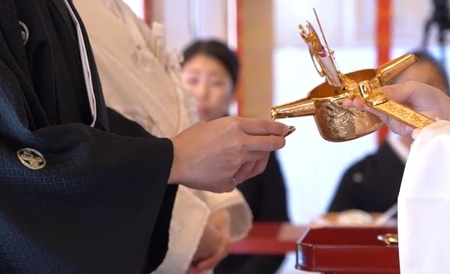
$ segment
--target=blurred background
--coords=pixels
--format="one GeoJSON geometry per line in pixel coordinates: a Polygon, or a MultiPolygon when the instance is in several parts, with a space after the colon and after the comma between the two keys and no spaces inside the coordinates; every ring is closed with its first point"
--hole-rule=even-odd
{"type": "MultiPolygon", "coordinates": [[[[323,82],[316,72],[305,45],[298,32],[298,25],[309,21],[316,25],[313,8],[317,11],[330,47],[335,51],[338,65],[343,73],[366,68],[372,68],[406,52],[423,46],[425,22],[434,14],[433,0],[336,0],[332,1],[302,0],[125,0],[140,18],[148,22],[157,21],[166,25],[167,47],[180,50],[191,41],[198,38],[217,38],[227,42],[229,46],[238,52],[242,65],[241,81],[239,87],[239,98],[231,109],[232,114],[269,119],[271,106],[302,98],[314,87],[323,82]]],[[[326,210],[342,172],[351,164],[376,149],[385,134],[378,132],[351,142],[330,143],[320,137],[312,117],[289,119],[282,122],[297,127],[297,131],[289,137],[285,148],[278,153],[286,179],[288,190],[289,213],[293,223],[306,223],[326,210]]],[[[446,47],[440,47],[437,27],[433,27],[430,32],[430,40],[426,45],[448,67],[445,57],[446,47]]],[[[279,273],[300,273],[293,270],[294,258],[290,255],[279,273]]]]}

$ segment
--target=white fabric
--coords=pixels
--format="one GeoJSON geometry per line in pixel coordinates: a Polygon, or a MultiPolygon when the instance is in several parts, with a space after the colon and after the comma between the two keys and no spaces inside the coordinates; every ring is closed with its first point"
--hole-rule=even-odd
{"type": "Polygon", "coordinates": [[[86,45],[80,25],[76,16],[71,6],[68,2],[68,0],[65,0],[65,4],[69,12],[76,27],[78,41],[80,53],[80,60],[82,64],[83,72],[87,93],[91,113],[92,121],[90,126],[93,127],[95,126],[97,118],[97,112],[96,99],[93,87],[92,79],[91,75],[89,59],[87,55],[86,49],[86,45]]]}
{"type": "MultiPolygon", "coordinates": [[[[154,273],[162,274],[185,273],[191,262],[202,235],[203,230],[210,214],[222,209],[227,209],[230,215],[231,225],[230,237],[233,242],[237,241],[245,237],[252,224],[251,211],[247,204],[242,202],[244,198],[240,192],[234,191],[226,195],[201,191],[197,191],[184,187],[180,187],[178,191],[177,200],[175,204],[172,218],[170,239],[169,244],[169,250],[162,264],[154,273]],[[204,203],[198,203],[198,199],[203,200],[204,203]],[[186,213],[189,209],[189,214],[186,213]]],[[[206,271],[203,274],[213,273],[210,271],[206,271]]]]}
{"type": "Polygon", "coordinates": [[[390,146],[394,152],[404,164],[407,160],[409,155],[409,147],[406,146],[401,140],[401,136],[396,134],[392,132],[389,132],[388,137],[387,135],[386,141],[390,146]]]}
{"type": "Polygon", "coordinates": [[[230,217],[231,223],[230,224],[231,228],[230,235],[232,242],[237,241],[243,239],[247,234],[252,225],[252,214],[250,208],[247,203],[241,202],[246,199],[243,196],[239,191],[235,191],[231,192],[227,195],[202,191],[193,190],[189,189],[191,191],[207,205],[211,212],[216,212],[223,209],[227,209],[229,211],[231,218],[230,217]],[[246,233],[242,233],[242,231],[246,231],[246,233]]]}
{"type": "MultiPolygon", "coordinates": [[[[168,54],[164,47],[164,27],[154,23],[158,35],[153,35],[152,30],[134,15],[131,9],[120,0],[73,0],[86,26],[91,42],[102,83],[106,104],[128,118],[138,123],[155,136],[172,137],[197,120],[194,100],[181,86],[179,79],[179,55],[175,52],[168,54]]],[[[240,239],[246,236],[251,227],[252,217],[250,209],[239,191],[222,194],[196,191],[180,186],[175,202],[170,228],[169,250],[164,261],[155,273],[183,273],[188,267],[196,250],[206,223],[211,213],[221,209],[229,209],[231,221],[231,232],[233,239],[240,239]]]]}
{"type": "Polygon", "coordinates": [[[126,117],[135,121],[158,137],[172,137],[187,127],[192,124],[186,104],[188,92],[179,92],[173,80],[168,74],[165,67],[155,58],[150,49],[153,39],[150,28],[140,28],[137,24],[143,24],[123,2],[118,0],[76,0],[75,3],[85,23],[91,42],[102,83],[105,100],[108,106],[114,109],[126,117]],[[131,21],[130,16],[136,20],[131,21]],[[142,35],[137,37],[138,32],[142,35]]]}
{"type": "Polygon", "coordinates": [[[185,273],[191,263],[193,255],[197,249],[199,243],[209,216],[211,212],[205,203],[198,202],[199,200],[190,189],[181,186],[178,191],[172,217],[172,221],[170,227],[170,237],[168,251],[163,262],[154,273],[163,274],[185,273]]]}
{"type": "Polygon", "coordinates": [[[450,273],[450,261],[449,257],[450,251],[450,121],[439,121],[422,129],[412,146],[406,166],[398,199],[398,223],[400,266],[402,274],[446,273],[450,273]]]}

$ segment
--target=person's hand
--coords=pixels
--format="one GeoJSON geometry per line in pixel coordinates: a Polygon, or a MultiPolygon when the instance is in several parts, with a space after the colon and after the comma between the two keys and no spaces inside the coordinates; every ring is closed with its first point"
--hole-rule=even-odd
{"type": "MultiPolygon", "coordinates": [[[[202,273],[203,271],[212,269],[221,261],[227,256],[229,247],[231,243],[230,238],[230,218],[229,214],[227,210],[219,210],[210,216],[208,225],[208,231],[212,226],[221,236],[221,241],[215,248],[210,245],[208,246],[210,247],[209,251],[214,250],[214,254],[207,256],[208,253],[202,252],[200,246],[195,255],[190,268],[187,273],[192,274],[202,273]]],[[[209,239],[205,238],[202,238],[201,242],[209,239]]],[[[204,233],[211,233],[210,231],[206,232],[206,229],[204,233]]]]}
{"type": "MultiPolygon", "coordinates": [[[[417,82],[410,81],[403,84],[394,85],[382,87],[380,90],[386,94],[391,100],[402,104],[432,119],[450,120],[450,98],[442,91],[431,86],[417,82]]],[[[363,102],[361,98],[356,98],[353,100],[345,100],[343,105],[347,107],[356,107],[372,113],[380,117],[393,132],[403,136],[412,134],[413,128],[372,108],[363,105],[363,102]]]]}
{"type": "Polygon", "coordinates": [[[285,136],[288,132],[288,126],[280,123],[271,121],[238,117],[227,117],[204,123],[198,123],[187,129],[172,139],[174,150],[174,158],[169,183],[179,183],[191,188],[216,192],[223,192],[232,191],[239,183],[259,174],[265,169],[270,152],[282,148],[285,144],[285,136]]]}
{"type": "Polygon", "coordinates": [[[225,209],[222,209],[212,213],[209,219],[209,223],[213,225],[215,227],[221,232],[224,237],[229,238],[230,236],[230,225],[231,223],[229,211],[225,209]]]}

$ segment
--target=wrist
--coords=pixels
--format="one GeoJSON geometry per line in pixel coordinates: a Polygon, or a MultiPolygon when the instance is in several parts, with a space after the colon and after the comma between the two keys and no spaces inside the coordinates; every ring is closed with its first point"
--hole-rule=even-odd
{"type": "Polygon", "coordinates": [[[168,181],[168,184],[178,184],[183,182],[183,171],[184,167],[182,159],[180,159],[179,152],[179,145],[175,137],[169,140],[171,140],[173,148],[173,158],[172,165],[168,181]]]}

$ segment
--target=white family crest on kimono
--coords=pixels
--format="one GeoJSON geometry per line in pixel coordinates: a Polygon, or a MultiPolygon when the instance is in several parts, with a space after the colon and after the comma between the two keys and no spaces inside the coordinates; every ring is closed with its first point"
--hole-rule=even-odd
{"type": "MultiPolygon", "coordinates": [[[[135,121],[153,135],[160,137],[172,137],[198,121],[194,99],[182,86],[180,79],[180,55],[177,51],[167,52],[165,44],[165,30],[163,25],[156,23],[152,24],[152,29],[139,19],[122,0],[73,0],[85,23],[91,42],[103,87],[106,105],[131,120],[135,121]]],[[[252,224],[252,217],[250,209],[241,193],[236,190],[230,193],[219,194],[193,190],[179,185],[171,221],[169,247],[166,257],[155,273],[184,273],[188,268],[200,241],[205,226],[211,213],[225,208],[230,212],[231,226],[231,236],[233,240],[239,240],[247,234],[252,224]]]]}

